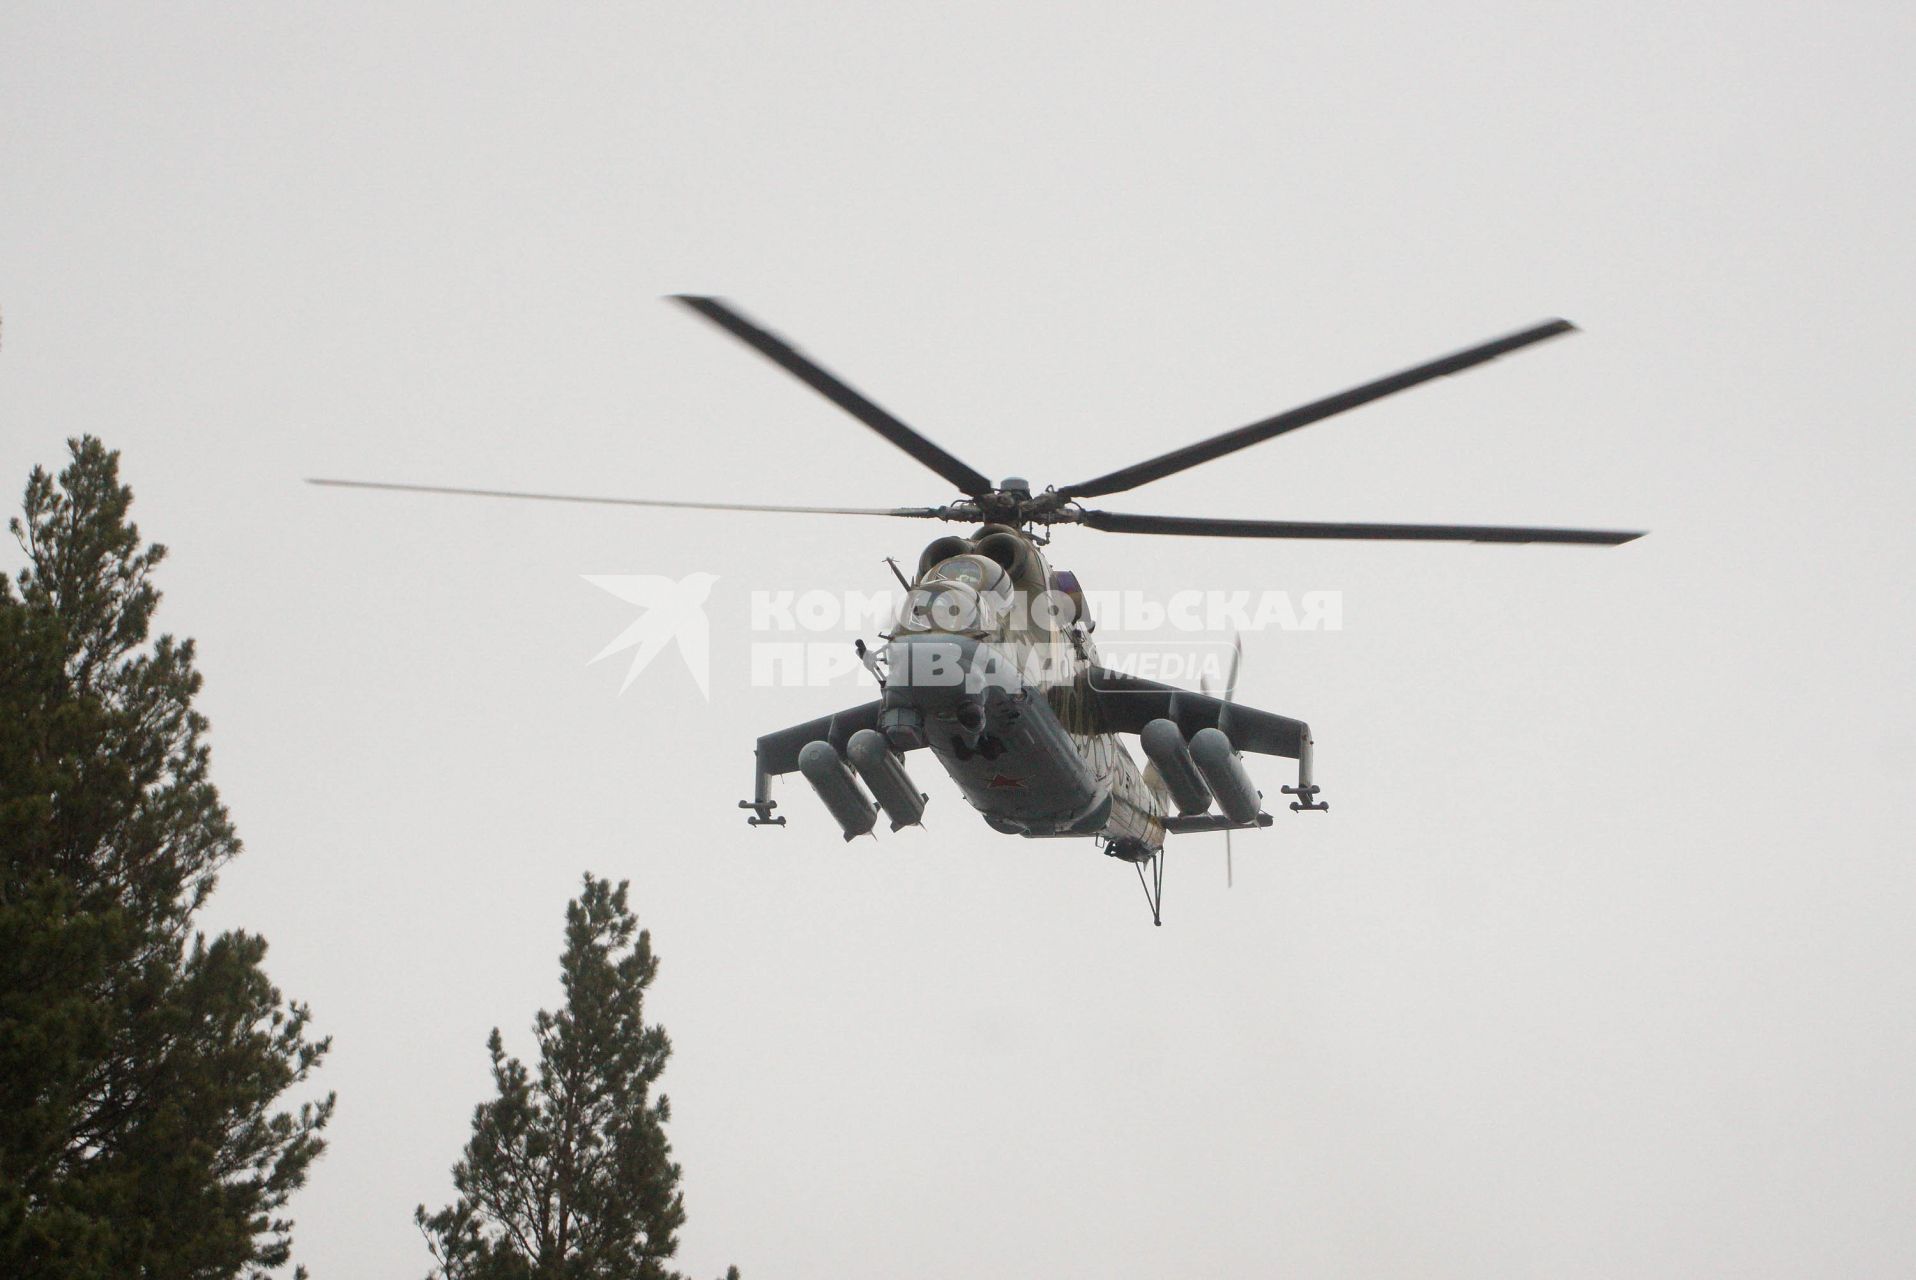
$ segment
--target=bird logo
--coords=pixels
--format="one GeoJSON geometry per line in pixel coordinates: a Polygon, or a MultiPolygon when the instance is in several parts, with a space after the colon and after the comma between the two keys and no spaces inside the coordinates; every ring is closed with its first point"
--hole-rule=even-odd
{"type": "Polygon", "coordinates": [[[587,663],[588,667],[629,648],[635,650],[620,690],[621,696],[668,642],[675,640],[680,653],[702,696],[709,701],[709,624],[703,607],[718,576],[708,573],[694,573],[676,581],[660,575],[582,575],[587,582],[643,610],[640,616],[587,663]]]}

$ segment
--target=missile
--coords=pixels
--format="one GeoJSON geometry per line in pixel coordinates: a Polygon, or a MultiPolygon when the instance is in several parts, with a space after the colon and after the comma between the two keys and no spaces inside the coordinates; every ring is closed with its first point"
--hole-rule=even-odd
{"type": "Polygon", "coordinates": [[[893,751],[884,734],[872,729],[863,729],[852,735],[847,745],[847,754],[853,766],[889,820],[893,831],[920,823],[927,797],[916,790],[898,754],[893,751]]]}
{"type": "Polygon", "coordinates": [[[1189,744],[1190,755],[1215,796],[1220,810],[1235,824],[1246,825],[1253,823],[1261,809],[1261,794],[1252,783],[1239,755],[1226,735],[1217,728],[1203,728],[1193,735],[1189,744]]]}
{"type": "Polygon", "coordinates": [[[1190,815],[1202,813],[1209,809],[1212,795],[1194,761],[1192,751],[1175,723],[1160,717],[1147,723],[1140,734],[1141,743],[1146,755],[1157,768],[1181,814],[1190,815]]]}
{"type": "Polygon", "coordinates": [[[823,739],[810,742],[799,753],[799,768],[840,826],[846,841],[870,832],[876,824],[876,809],[835,749],[823,739]]]}

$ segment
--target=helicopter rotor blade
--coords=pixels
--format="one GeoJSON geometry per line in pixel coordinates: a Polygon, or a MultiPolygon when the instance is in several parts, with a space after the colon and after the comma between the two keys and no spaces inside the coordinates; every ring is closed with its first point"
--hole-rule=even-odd
{"type": "Polygon", "coordinates": [[[1146,515],[1084,510],[1078,520],[1086,527],[1110,532],[1199,536],[1289,539],[1335,539],[1538,543],[1618,545],[1644,536],[1642,532],[1539,527],[1285,521],[1146,515]]]}
{"type": "Polygon", "coordinates": [[[1453,374],[1554,336],[1575,330],[1575,326],[1564,319],[1552,319],[1515,333],[1401,371],[1081,483],[1059,488],[1069,498],[1095,497],[1130,490],[1436,378],[1453,374]]]}
{"type": "Polygon", "coordinates": [[[309,478],[309,484],[333,487],[587,504],[722,511],[887,516],[911,518],[943,518],[938,508],[863,508],[715,502],[702,502],[559,494],[403,483],[363,481],[326,478],[309,478]]]}
{"type": "Polygon", "coordinates": [[[987,478],[873,402],[776,335],[755,324],[719,298],[671,294],[671,298],[742,341],[967,494],[977,496],[992,492],[993,486],[987,478]]]}

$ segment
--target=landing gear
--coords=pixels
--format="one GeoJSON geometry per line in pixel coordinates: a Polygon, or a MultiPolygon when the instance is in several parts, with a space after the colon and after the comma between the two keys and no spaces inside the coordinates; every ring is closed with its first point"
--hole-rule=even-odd
{"type": "Polygon", "coordinates": [[[1162,923],[1161,915],[1165,856],[1164,850],[1160,849],[1149,858],[1151,871],[1148,883],[1143,862],[1135,864],[1153,919],[1154,926],[1161,927],[1162,923]]]}
{"type": "Polygon", "coordinates": [[[1153,848],[1133,837],[1125,837],[1107,841],[1104,848],[1105,855],[1130,862],[1134,865],[1152,915],[1154,926],[1161,927],[1165,852],[1161,847],[1153,848]]]}

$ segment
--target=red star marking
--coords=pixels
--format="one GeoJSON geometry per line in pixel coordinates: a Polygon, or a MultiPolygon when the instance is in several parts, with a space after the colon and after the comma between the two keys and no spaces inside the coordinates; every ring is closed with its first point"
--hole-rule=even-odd
{"type": "Polygon", "coordinates": [[[1002,774],[996,774],[989,780],[988,787],[992,789],[1021,789],[1026,785],[1021,779],[1002,774]]]}

